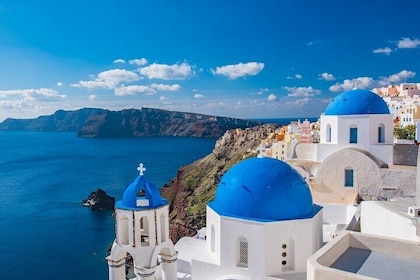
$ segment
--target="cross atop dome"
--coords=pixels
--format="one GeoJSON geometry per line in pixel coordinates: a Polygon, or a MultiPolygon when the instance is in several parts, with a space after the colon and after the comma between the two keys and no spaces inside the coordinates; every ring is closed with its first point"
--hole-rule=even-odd
{"type": "Polygon", "coordinates": [[[143,176],[145,171],[146,171],[146,169],[143,164],[144,163],[140,163],[138,167],[137,168],[138,172],[139,170],[139,175],[142,176],[143,176]]]}
{"type": "Polygon", "coordinates": [[[137,168],[139,174],[136,178],[132,183],[128,185],[124,191],[123,197],[121,201],[117,201],[116,207],[123,207],[133,209],[156,208],[167,204],[166,199],[162,198],[160,194],[159,190],[152,182],[147,180],[146,176],[143,175],[146,169],[143,163],[140,163],[137,168]],[[144,191],[144,193],[139,195],[139,191],[144,191]]]}

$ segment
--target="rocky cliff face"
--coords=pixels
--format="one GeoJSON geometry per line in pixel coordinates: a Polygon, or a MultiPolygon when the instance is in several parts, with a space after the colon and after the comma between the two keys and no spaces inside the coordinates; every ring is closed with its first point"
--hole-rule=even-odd
{"type": "Polygon", "coordinates": [[[104,110],[100,109],[88,108],[72,111],[57,110],[53,115],[43,116],[33,119],[15,119],[9,118],[4,121],[0,124],[0,130],[7,130],[11,131],[16,130],[43,131],[77,131],[82,128],[87,118],[92,115],[97,114],[104,110]]]}
{"type": "Polygon", "coordinates": [[[200,137],[219,138],[227,129],[240,128],[244,128],[261,125],[261,122],[231,118],[211,116],[199,114],[144,108],[140,110],[134,109],[115,111],[87,108],[74,111],[66,111],[60,110],[49,116],[42,116],[35,119],[7,119],[0,124],[0,130],[19,130],[42,131],[78,131],[79,137],[131,137],[154,136],[177,136],[200,137]]]}
{"type": "Polygon", "coordinates": [[[261,124],[260,122],[230,118],[211,116],[199,114],[169,111],[157,109],[144,108],[141,110],[131,109],[117,112],[109,111],[104,111],[99,114],[93,115],[87,119],[85,124],[79,132],[78,135],[82,137],[131,137],[154,136],[179,136],[219,138],[227,129],[252,127],[261,124]]]}
{"type": "Polygon", "coordinates": [[[230,130],[217,140],[215,147],[211,154],[187,166],[180,168],[176,177],[166,184],[162,191],[164,196],[169,200],[171,225],[170,231],[172,240],[176,241],[183,236],[195,234],[197,229],[205,226],[206,208],[206,204],[210,201],[214,199],[215,191],[220,179],[226,171],[236,163],[247,157],[256,156],[256,150],[260,143],[261,139],[267,138],[279,126],[274,124],[267,124],[251,128],[230,130]]]}

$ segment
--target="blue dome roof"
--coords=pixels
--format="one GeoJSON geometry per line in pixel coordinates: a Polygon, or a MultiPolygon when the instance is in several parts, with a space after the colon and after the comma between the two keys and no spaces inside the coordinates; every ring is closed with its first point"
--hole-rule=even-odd
{"type": "Polygon", "coordinates": [[[241,218],[255,220],[271,221],[297,219],[311,217],[314,211],[314,207],[310,190],[304,179],[292,168],[286,162],[271,158],[251,158],[240,162],[227,171],[221,180],[217,188],[215,200],[208,205],[221,215],[241,218]]]}
{"type": "Polygon", "coordinates": [[[366,90],[355,89],[353,90],[347,91],[340,94],[331,101],[327,107],[325,111],[325,115],[348,115],[371,114],[390,114],[389,108],[385,102],[381,97],[374,93],[366,90]]]}
{"type": "Polygon", "coordinates": [[[144,209],[157,208],[167,204],[167,200],[161,197],[159,190],[154,184],[146,179],[143,172],[146,170],[141,163],[137,169],[140,171],[140,175],[129,185],[126,188],[123,195],[122,200],[116,202],[116,207],[119,208],[133,210],[140,210],[144,209]],[[139,200],[148,201],[144,206],[138,205],[139,200]],[[144,196],[138,196],[140,191],[144,191],[144,196]]]}

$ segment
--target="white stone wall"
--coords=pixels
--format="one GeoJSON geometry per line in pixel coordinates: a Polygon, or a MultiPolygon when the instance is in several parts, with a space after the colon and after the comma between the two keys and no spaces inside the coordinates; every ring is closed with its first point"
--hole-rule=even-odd
{"type": "Polygon", "coordinates": [[[337,116],[323,115],[321,115],[320,120],[320,143],[337,144],[338,140],[337,136],[338,118],[337,116]],[[331,142],[327,142],[327,138],[328,131],[327,126],[328,128],[328,123],[331,127],[331,142]]]}
{"type": "Polygon", "coordinates": [[[317,161],[322,161],[330,155],[335,152],[346,147],[357,147],[368,151],[388,164],[392,164],[393,158],[393,123],[391,114],[373,114],[369,115],[357,115],[337,116],[321,115],[321,141],[317,149],[317,161]],[[356,125],[358,137],[357,143],[349,143],[350,137],[350,126],[356,125]],[[384,124],[385,130],[385,143],[378,143],[378,128],[380,124],[384,124]],[[331,124],[331,142],[327,142],[328,124],[331,124]]]}
{"type": "MultiPolygon", "coordinates": [[[[266,276],[283,274],[283,273],[306,272],[306,259],[320,248],[322,243],[322,209],[313,218],[307,219],[293,220],[273,222],[262,222],[219,216],[220,220],[220,238],[216,238],[216,242],[221,244],[215,248],[220,248],[220,259],[219,263],[217,260],[219,256],[215,256],[214,261],[206,261],[204,257],[198,257],[192,260],[192,275],[193,279],[208,280],[228,275],[239,275],[246,279],[266,279],[266,276]],[[245,238],[248,243],[248,267],[244,267],[238,266],[238,239],[245,238]],[[285,243],[289,244],[285,250],[282,246],[285,243]],[[282,265],[283,260],[287,260],[286,264],[282,265]],[[286,256],[282,254],[287,251],[286,256]]],[[[217,224],[217,213],[213,211],[210,207],[207,207],[208,212],[207,229],[211,228],[211,224],[217,224]]],[[[210,247],[211,237],[207,234],[207,251],[210,247]]]]}
{"type": "Polygon", "coordinates": [[[296,155],[298,159],[300,159],[316,161],[317,150],[318,144],[310,143],[298,143],[300,144],[296,145],[296,155]]]}
{"type": "Polygon", "coordinates": [[[391,209],[389,202],[367,201],[363,201],[361,205],[361,232],[371,234],[419,242],[420,242],[420,239],[417,233],[418,222],[418,218],[412,218],[406,214],[407,209],[406,208],[396,211],[391,209]]]}
{"type": "Polygon", "coordinates": [[[348,148],[339,151],[326,158],[319,167],[313,184],[311,184],[311,189],[314,201],[318,203],[352,203],[358,193],[364,200],[371,199],[385,198],[401,196],[414,196],[415,192],[415,187],[416,175],[413,169],[405,169],[381,168],[375,160],[365,152],[360,150],[348,148]],[[354,171],[354,187],[344,187],[344,171],[346,167],[351,167],[354,171]]]}
{"type": "Polygon", "coordinates": [[[323,223],[326,224],[340,224],[345,225],[349,224],[357,209],[357,205],[351,204],[326,203],[320,203],[320,204],[323,208],[323,223]]]}
{"type": "Polygon", "coordinates": [[[206,238],[206,248],[209,253],[214,257],[216,263],[220,265],[221,258],[220,254],[221,250],[221,217],[211,208],[207,204],[206,209],[206,229],[207,233],[206,238]],[[214,249],[212,249],[212,242],[213,246],[214,249]]]}

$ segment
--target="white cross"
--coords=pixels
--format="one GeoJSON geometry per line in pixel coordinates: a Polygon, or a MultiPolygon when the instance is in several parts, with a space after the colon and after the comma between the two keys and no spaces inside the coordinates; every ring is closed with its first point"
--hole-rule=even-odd
{"type": "Polygon", "coordinates": [[[142,176],[144,175],[144,171],[146,171],[146,169],[143,164],[144,163],[140,163],[138,167],[137,168],[138,172],[139,170],[139,175],[142,176]]]}

